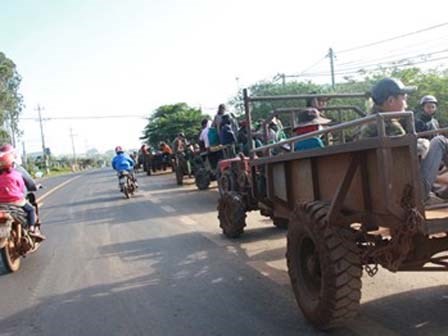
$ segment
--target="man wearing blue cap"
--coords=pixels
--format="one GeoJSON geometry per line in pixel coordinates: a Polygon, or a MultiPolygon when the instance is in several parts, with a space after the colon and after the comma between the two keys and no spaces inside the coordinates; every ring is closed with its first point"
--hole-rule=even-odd
{"type": "MultiPolygon", "coordinates": [[[[414,92],[416,89],[415,87],[405,86],[400,80],[393,78],[384,78],[375,84],[371,91],[371,95],[374,105],[372,113],[377,113],[398,112],[405,111],[407,107],[407,94],[414,92]]],[[[396,119],[386,121],[386,135],[391,136],[405,135],[405,131],[401,125],[396,119]]],[[[377,128],[375,124],[369,124],[363,126],[361,130],[361,137],[377,137],[377,128]]]]}
{"type": "MultiPolygon", "coordinates": [[[[440,166],[443,163],[448,166],[448,140],[445,136],[438,135],[431,140],[428,150],[421,162],[421,171],[425,203],[427,205],[434,205],[447,202],[436,196],[432,191],[433,185],[436,181],[440,166]]],[[[371,91],[371,96],[375,105],[374,105],[372,113],[402,112],[406,110],[407,106],[407,94],[414,92],[417,88],[404,85],[400,80],[393,78],[384,78],[375,84],[371,91]]],[[[393,119],[386,122],[386,135],[391,136],[405,135],[405,131],[397,119],[393,119]]],[[[363,126],[361,130],[361,137],[377,137],[377,128],[375,124],[369,124],[363,126]]]]}

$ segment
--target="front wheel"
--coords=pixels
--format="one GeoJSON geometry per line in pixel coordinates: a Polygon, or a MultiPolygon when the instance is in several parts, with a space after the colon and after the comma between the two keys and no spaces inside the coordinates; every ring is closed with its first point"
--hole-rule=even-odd
{"type": "Polygon", "coordinates": [[[244,232],[244,228],[246,225],[245,218],[246,220],[246,208],[242,198],[238,193],[234,192],[225,192],[220,198],[218,202],[218,217],[220,224],[222,230],[224,235],[229,238],[237,238],[244,232]]]}
{"type": "Polygon", "coordinates": [[[195,175],[195,182],[199,190],[204,190],[208,189],[211,180],[210,175],[210,173],[204,168],[199,168],[195,175]]]}
{"type": "Polygon", "coordinates": [[[3,247],[0,251],[2,261],[6,268],[9,272],[14,272],[18,271],[21,265],[21,257],[19,253],[17,252],[16,245],[13,238],[11,237],[10,237],[4,248],[3,247]]]}
{"type": "Polygon", "coordinates": [[[298,304],[306,318],[316,327],[322,329],[329,329],[340,325],[356,316],[359,308],[361,293],[361,286],[362,266],[358,249],[355,241],[349,228],[340,227],[336,228],[331,226],[327,220],[328,206],[320,202],[312,202],[304,205],[298,205],[292,215],[289,225],[287,239],[287,264],[292,287],[298,304]]]}

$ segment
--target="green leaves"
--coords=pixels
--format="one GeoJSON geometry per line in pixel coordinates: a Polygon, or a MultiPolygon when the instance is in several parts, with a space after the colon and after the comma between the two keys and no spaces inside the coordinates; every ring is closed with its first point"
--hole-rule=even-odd
{"type": "Polygon", "coordinates": [[[18,118],[23,106],[23,96],[18,92],[21,78],[17,71],[16,66],[13,61],[7,58],[4,53],[0,52],[0,123],[2,124],[6,121],[13,132],[18,133],[18,118]]]}
{"type": "Polygon", "coordinates": [[[159,107],[148,120],[148,123],[143,131],[144,135],[140,138],[153,146],[158,147],[159,142],[164,141],[170,145],[179,132],[184,132],[188,140],[195,140],[197,137],[201,128],[201,121],[208,116],[203,115],[200,109],[194,108],[189,106],[185,103],[178,103],[173,105],[164,105],[159,107]]]}

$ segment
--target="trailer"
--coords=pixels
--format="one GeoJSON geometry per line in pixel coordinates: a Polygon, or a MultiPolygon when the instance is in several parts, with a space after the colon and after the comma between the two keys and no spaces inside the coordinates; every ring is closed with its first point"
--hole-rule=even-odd
{"type": "MultiPolygon", "coordinates": [[[[238,236],[244,230],[246,212],[257,210],[288,222],[286,258],[291,285],[298,305],[307,320],[319,329],[329,329],[343,324],[356,316],[360,304],[363,270],[372,277],[376,274],[380,266],[392,272],[407,271],[448,271],[448,203],[437,207],[425,207],[422,195],[422,182],[417,151],[417,139],[412,112],[391,112],[375,114],[288,139],[279,143],[251,149],[250,158],[241,158],[234,166],[238,181],[236,188],[226,191],[219,200],[218,211],[219,224],[233,236],[238,236]],[[323,148],[295,152],[294,143],[309,138],[356,128],[366,124],[376,124],[378,136],[350,142],[343,142],[323,148]],[[386,124],[393,119],[400,119],[408,132],[402,136],[386,136],[386,124]]],[[[294,96],[272,97],[250,97],[245,89],[244,98],[247,122],[251,124],[250,108],[252,103],[262,100],[298,99],[294,96]]]]}

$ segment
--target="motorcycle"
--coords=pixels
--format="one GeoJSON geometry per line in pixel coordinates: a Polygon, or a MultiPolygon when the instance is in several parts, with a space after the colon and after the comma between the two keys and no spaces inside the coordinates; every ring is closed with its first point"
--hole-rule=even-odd
{"type": "MultiPolygon", "coordinates": [[[[21,265],[21,259],[26,256],[36,251],[40,246],[43,240],[33,235],[29,230],[27,222],[27,217],[25,212],[21,207],[9,204],[0,204],[0,256],[5,267],[10,272],[15,272],[19,270],[21,265]]],[[[40,227],[38,207],[34,193],[30,192],[27,196],[28,201],[35,207],[36,213],[36,222],[35,227],[40,227]]]]}
{"type": "Polygon", "coordinates": [[[134,180],[131,175],[128,171],[121,171],[119,174],[119,184],[121,192],[123,192],[124,196],[128,199],[135,193],[136,189],[136,185],[134,180]]]}

